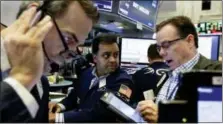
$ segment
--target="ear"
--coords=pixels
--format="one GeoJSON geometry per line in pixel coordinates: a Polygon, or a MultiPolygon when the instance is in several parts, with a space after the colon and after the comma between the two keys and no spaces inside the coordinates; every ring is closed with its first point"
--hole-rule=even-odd
{"type": "Polygon", "coordinates": [[[151,61],[149,57],[146,58],[148,58],[148,62],[150,62],[151,61]]]}
{"type": "Polygon", "coordinates": [[[93,59],[94,63],[97,63],[97,57],[94,53],[93,55],[93,59]]]}
{"type": "Polygon", "coordinates": [[[195,43],[194,36],[191,34],[189,34],[187,38],[188,44],[190,47],[191,49],[191,47],[195,47],[195,43]]]}

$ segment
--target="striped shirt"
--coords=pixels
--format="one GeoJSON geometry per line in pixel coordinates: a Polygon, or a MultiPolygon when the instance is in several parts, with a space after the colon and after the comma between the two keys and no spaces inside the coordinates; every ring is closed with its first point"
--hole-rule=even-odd
{"type": "Polygon", "coordinates": [[[174,99],[179,86],[179,74],[182,72],[188,71],[192,70],[192,69],[197,63],[200,57],[200,55],[198,52],[193,58],[184,64],[178,67],[174,70],[168,73],[169,77],[162,87],[158,94],[156,99],[156,103],[157,103],[163,100],[172,100],[174,99]]]}

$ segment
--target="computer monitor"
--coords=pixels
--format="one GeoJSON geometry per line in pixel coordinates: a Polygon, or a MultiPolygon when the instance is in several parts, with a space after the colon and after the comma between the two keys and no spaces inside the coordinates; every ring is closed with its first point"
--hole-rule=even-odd
{"type": "Polygon", "coordinates": [[[194,122],[192,123],[199,122],[222,122],[222,73],[221,71],[217,71],[197,70],[193,70],[193,71],[181,73],[180,80],[181,85],[178,90],[177,92],[178,96],[181,100],[187,100],[188,102],[187,109],[188,111],[186,112],[188,122],[194,122]]]}
{"type": "Polygon", "coordinates": [[[122,38],[121,41],[121,62],[133,63],[142,64],[148,64],[148,60],[147,53],[148,48],[151,44],[155,44],[156,42],[156,40],[152,39],[145,39],[129,38],[122,38]]]}
{"type": "Polygon", "coordinates": [[[93,0],[94,5],[99,9],[97,10],[103,11],[112,12],[112,8],[113,2],[112,0],[93,0]]]}
{"type": "Polygon", "coordinates": [[[197,118],[199,123],[210,122],[222,122],[222,87],[220,86],[208,86],[210,87],[200,86],[202,87],[198,87],[198,94],[197,111],[197,118]]]}
{"type": "Polygon", "coordinates": [[[214,60],[218,60],[219,52],[219,48],[220,36],[216,35],[202,35],[204,36],[199,36],[198,44],[199,48],[198,46],[198,52],[201,53],[201,54],[209,59],[214,60]]]}
{"type": "Polygon", "coordinates": [[[121,0],[119,1],[118,14],[131,20],[135,22],[139,22],[145,26],[153,30],[155,29],[156,21],[157,14],[159,6],[159,0],[147,0],[142,1],[138,0],[129,0],[123,1],[121,0]]]}
{"type": "Polygon", "coordinates": [[[156,43],[156,40],[152,39],[148,39],[130,38],[122,38],[121,41],[121,67],[127,69],[126,71],[130,74],[132,74],[136,71],[144,67],[147,67],[149,62],[148,61],[147,53],[148,47],[152,44],[156,43]]]}

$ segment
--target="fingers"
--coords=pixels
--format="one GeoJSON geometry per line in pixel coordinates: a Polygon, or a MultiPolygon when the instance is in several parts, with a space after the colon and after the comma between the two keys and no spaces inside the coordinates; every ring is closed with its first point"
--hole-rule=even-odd
{"type": "Polygon", "coordinates": [[[147,109],[151,109],[153,111],[157,111],[157,109],[156,105],[146,104],[140,106],[139,105],[138,110],[141,112],[147,109]]]}
{"type": "Polygon", "coordinates": [[[50,16],[46,16],[45,18],[44,16],[44,19],[36,25],[35,26],[30,28],[30,29],[27,33],[28,36],[32,37],[37,38],[45,36],[44,33],[48,33],[48,32],[51,28],[53,24],[49,24],[53,22],[51,22],[51,18],[50,16]]]}
{"type": "Polygon", "coordinates": [[[61,110],[59,106],[57,106],[56,109],[55,113],[59,113],[61,110]]]}
{"type": "Polygon", "coordinates": [[[29,28],[30,21],[32,20],[36,12],[36,7],[33,7],[27,10],[19,17],[18,22],[19,20],[19,25],[17,31],[19,33],[24,34],[29,28]]]}
{"type": "Polygon", "coordinates": [[[144,100],[146,101],[142,101],[138,103],[137,110],[140,112],[144,119],[145,120],[148,122],[157,122],[158,118],[158,106],[151,100],[144,100]]]}
{"type": "Polygon", "coordinates": [[[53,103],[49,103],[49,112],[53,112],[52,111],[55,106],[55,104],[53,103]]]}
{"type": "Polygon", "coordinates": [[[145,117],[144,115],[144,120],[151,123],[153,122],[157,122],[158,120],[158,116],[150,115],[146,115],[145,117]]]}
{"type": "Polygon", "coordinates": [[[146,101],[142,101],[138,103],[137,109],[140,111],[142,111],[146,109],[151,109],[155,111],[157,111],[157,105],[151,100],[144,100],[146,101]]]}
{"type": "Polygon", "coordinates": [[[156,115],[157,113],[158,112],[148,108],[146,109],[142,111],[141,110],[141,115],[144,115],[142,116],[147,115],[156,115]]]}
{"type": "Polygon", "coordinates": [[[36,42],[40,42],[41,43],[45,38],[48,33],[52,28],[53,27],[53,23],[51,21],[49,22],[48,22],[43,26],[40,27],[39,31],[36,32],[34,36],[35,40],[37,38],[40,40],[36,42]]]}
{"type": "Polygon", "coordinates": [[[143,100],[145,101],[141,101],[137,104],[139,105],[148,104],[155,103],[151,100],[143,100]]]}

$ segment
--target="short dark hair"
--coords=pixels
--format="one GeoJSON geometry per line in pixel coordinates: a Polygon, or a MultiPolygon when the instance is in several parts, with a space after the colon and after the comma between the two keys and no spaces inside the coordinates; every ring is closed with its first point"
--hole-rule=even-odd
{"type": "Polygon", "coordinates": [[[156,44],[152,44],[148,47],[147,56],[151,59],[162,59],[162,58],[159,53],[158,53],[156,44]]]}
{"type": "MultiPolygon", "coordinates": [[[[53,1],[48,3],[50,4],[48,5],[47,6],[46,11],[54,17],[56,17],[62,15],[67,9],[70,3],[74,1],[72,0],[47,0],[49,1],[53,1]]],[[[92,20],[93,24],[96,24],[98,22],[99,18],[99,13],[96,7],[94,6],[92,1],[90,0],[76,0],[80,5],[88,17],[92,20]]],[[[23,11],[27,9],[28,5],[32,3],[32,2],[36,2],[40,4],[42,3],[38,0],[33,0],[31,1],[23,1],[23,2],[20,7],[19,12],[17,14],[16,18],[17,18],[21,15],[23,11]]]]}
{"type": "Polygon", "coordinates": [[[115,34],[101,34],[99,35],[95,38],[92,40],[92,52],[94,55],[98,53],[99,49],[99,45],[102,44],[110,44],[117,43],[118,45],[117,40],[119,36],[115,34]]]}
{"type": "Polygon", "coordinates": [[[156,32],[158,32],[165,26],[169,24],[170,24],[176,28],[179,34],[178,34],[181,38],[185,38],[186,37],[190,34],[192,34],[194,36],[195,46],[197,49],[198,47],[198,35],[195,27],[190,18],[189,18],[185,16],[177,16],[173,17],[162,22],[156,26],[156,32]]]}

